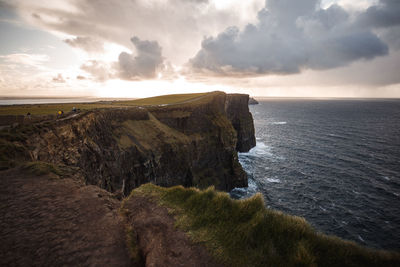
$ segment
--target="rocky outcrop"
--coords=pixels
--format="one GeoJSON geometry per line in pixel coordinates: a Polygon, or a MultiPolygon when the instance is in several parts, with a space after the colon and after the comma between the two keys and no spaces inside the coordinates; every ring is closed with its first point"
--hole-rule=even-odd
{"type": "Polygon", "coordinates": [[[247,186],[247,177],[238,161],[236,148],[240,151],[244,151],[254,145],[254,129],[247,105],[248,95],[227,95],[222,92],[214,92],[187,103],[165,106],[160,106],[96,110],[43,126],[26,141],[26,145],[29,149],[31,160],[43,161],[76,168],[88,184],[94,184],[113,192],[122,192],[125,196],[134,188],[148,182],[163,186],[183,185],[203,188],[213,185],[220,190],[228,191],[234,188],[247,186]]]}
{"type": "Polygon", "coordinates": [[[237,151],[242,152],[246,152],[256,145],[254,125],[252,115],[249,111],[248,105],[249,99],[249,95],[239,94],[228,94],[225,105],[225,109],[228,117],[237,133],[237,137],[238,141],[236,147],[237,151]]]}
{"type": "Polygon", "coordinates": [[[251,97],[250,96],[249,103],[247,104],[252,105],[256,105],[260,103],[255,99],[256,98],[251,97]]]}

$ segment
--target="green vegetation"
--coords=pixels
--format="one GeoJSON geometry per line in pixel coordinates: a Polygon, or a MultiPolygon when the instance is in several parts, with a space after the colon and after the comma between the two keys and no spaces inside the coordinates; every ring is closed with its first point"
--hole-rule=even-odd
{"type": "Polygon", "coordinates": [[[189,101],[192,101],[198,98],[205,96],[210,93],[198,93],[194,94],[177,94],[165,95],[147,98],[140,99],[129,101],[122,101],[114,102],[119,104],[120,105],[137,105],[139,106],[144,105],[149,105],[176,104],[189,101]]]}
{"type": "Polygon", "coordinates": [[[83,111],[101,108],[111,108],[115,105],[98,102],[94,103],[79,103],[57,104],[45,104],[23,105],[18,105],[0,106],[0,115],[25,115],[29,112],[33,115],[52,115],[50,114],[57,115],[58,111],[70,112],[74,106],[75,107],[80,109],[83,111]]]}
{"type": "Polygon", "coordinates": [[[132,191],[130,198],[136,195],[144,196],[157,200],[160,205],[166,206],[175,217],[177,226],[187,232],[191,239],[195,242],[204,244],[217,259],[228,266],[400,266],[400,257],[399,253],[374,250],[362,247],[353,242],[342,240],[336,237],[325,235],[317,232],[302,218],[288,215],[265,208],[261,194],[246,200],[233,200],[225,193],[217,192],[212,188],[202,191],[192,188],[184,188],[180,186],[168,188],[163,188],[150,184],[146,184],[132,191]]]}
{"type": "Polygon", "coordinates": [[[188,143],[190,141],[187,136],[176,130],[171,128],[157,120],[154,116],[150,114],[149,116],[149,120],[140,120],[136,121],[132,120],[125,121],[119,129],[115,130],[114,135],[116,136],[119,146],[123,149],[127,148],[135,144],[140,144],[140,147],[147,150],[156,149],[164,144],[168,144],[173,145],[178,144],[180,145],[188,143]]]}
{"type": "Polygon", "coordinates": [[[22,168],[27,171],[33,174],[38,175],[43,175],[52,173],[58,175],[58,176],[62,176],[63,173],[60,168],[59,168],[55,165],[50,163],[39,161],[36,161],[32,162],[28,162],[24,164],[22,168]]]}
{"type": "Polygon", "coordinates": [[[16,128],[4,129],[0,131],[0,170],[12,168],[17,166],[20,162],[24,162],[29,157],[28,150],[23,143],[31,132],[33,126],[23,125],[16,128]]]}
{"type": "Polygon", "coordinates": [[[2,170],[12,168],[16,166],[19,160],[24,159],[28,157],[25,147],[19,144],[16,144],[0,138],[0,170],[2,170]]]}
{"type": "Polygon", "coordinates": [[[73,107],[79,108],[80,110],[84,111],[102,108],[108,108],[123,107],[136,106],[177,104],[195,100],[207,95],[214,94],[212,93],[199,93],[195,94],[182,94],[166,95],[147,98],[125,101],[102,101],[91,103],[75,103],[55,104],[13,105],[4,106],[0,106],[0,115],[25,115],[29,112],[33,115],[57,115],[58,111],[70,112],[73,107]]]}

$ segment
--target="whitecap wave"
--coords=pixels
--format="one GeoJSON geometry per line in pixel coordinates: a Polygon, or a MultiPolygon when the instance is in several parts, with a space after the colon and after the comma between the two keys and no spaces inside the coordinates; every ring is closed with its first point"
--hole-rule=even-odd
{"type": "Polygon", "coordinates": [[[248,198],[259,192],[259,191],[258,187],[256,183],[253,179],[249,179],[248,182],[248,187],[238,188],[234,188],[230,193],[231,197],[238,199],[248,198]]]}
{"type": "Polygon", "coordinates": [[[241,155],[258,156],[272,156],[271,149],[272,148],[268,146],[264,144],[266,143],[261,142],[257,142],[255,147],[254,147],[249,151],[250,152],[240,153],[241,155]]]}
{"type": "Polygon", "coordinates": [[[273,122],[269,124],[276,125],[284,125],[288,123],[284,121],[280,122],[273,122]]]}
{"type": "Polygon", "coordinates": [[[281,183],[281,180],[277,178],[266,178],[266,181],[270,183],[281,183]]]}

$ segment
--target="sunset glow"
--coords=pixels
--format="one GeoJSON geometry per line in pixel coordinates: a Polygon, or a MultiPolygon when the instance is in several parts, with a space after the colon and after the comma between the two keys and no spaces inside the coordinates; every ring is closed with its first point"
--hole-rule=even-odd
{"type": "Polygon", "coordinates": [[[309,0],[294,4],[289,1],[264,0],[246,1],[187,1],[180,3],[179,8],[168,0],[161,0],[128,2],[115,0],[98,3],[90,1],[50,1],[0,0],[0,27],[2,39],[0,46],[0,96],[89,96],[112,97],[142,97],[168,93],[184,93],[220,90],[231,92],[245,92],[257,96],[300,97],[400,97],[400,39],[399,4],[388,0],[362,0],[358,1],[336,0],[309,0]]]}

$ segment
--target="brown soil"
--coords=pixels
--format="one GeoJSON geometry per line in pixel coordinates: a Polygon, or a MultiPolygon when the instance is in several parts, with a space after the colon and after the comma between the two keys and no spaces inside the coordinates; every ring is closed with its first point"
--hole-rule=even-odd
{"type": "MultiPolygon", "coordinates": [[[[121,203],[109,193],[95,186],[85,186],[75,180],[67,178],[61,179],[53,175],[42,176],[38,177],[18,170],[0,171],[0,266],[136,266],[130,259],[126,243],[125,222],[120,214],[119,209],[121,203]]],[[[129,208],[128,223],[133,227],[137,237],[138,248],[146,266],[218,266],[211,258],[203,246],[192,244],[186,234],[174,227],[174,219],[168,213],[166,208],[158,206],[153,202],[144,198],[135,197],[128,200],[125,208],[129,208]]]]}
{"type": "Polygon", "coordinates": [[[125,243],[124,225],[118,211],[120,202],[112,198],[110,194],[94,186],[83,186],[71,179],[61,179],[48,176],[35,177],[29,174],[13,170],[0,173],[0,266],[130,266],[130,261],[125,243]]]}
{"type": "Polygon", "coordinates": [[[155,202],[147,198],[135,196],[125,202],[124,209],[127,209],[127,219],[137,234],[138,239],[137,241],[147,266],[197,266],[201,267],[208,266],[222,266],[212,260],[205,248],[202,246],[193,244],[185,233],[174,226],[175,221],[166,208],[158,206],[155,202]]]}

